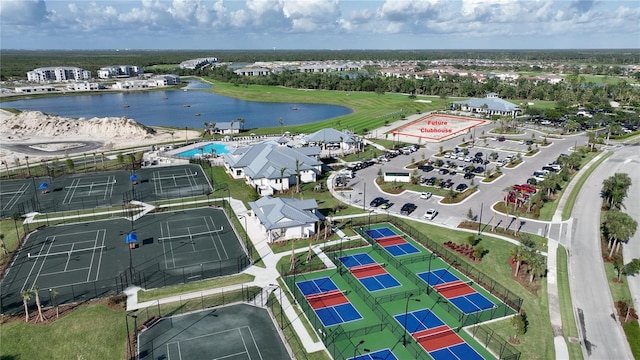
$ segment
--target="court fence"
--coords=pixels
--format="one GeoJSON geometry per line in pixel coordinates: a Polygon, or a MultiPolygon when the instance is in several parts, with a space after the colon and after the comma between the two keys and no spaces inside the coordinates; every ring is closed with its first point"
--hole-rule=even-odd
{"type": "MultiPolygon", "coordinates": [[[[125,316],[125,323],[127,331],[128,342],[127,351],[127,360],[134,360],[138,358],[137,349],[139,344],[137,344],[139,332],[153,326],[172,326],[172,321],[158,322],[162,318],[170,318],[173,316],[242,302],[251,303],[256,296],[260,294],[262,290],[260,287],[254,286],[241,285],[241,289],[227,290],[221,288],[219,292],[215,294],[205,295],[201,292],[200,297],[191,297],[187,299],[180,298],[175,302],[161,304],[157,300],[157,305],[127,312],[125,316]]],[[[154,348],[153,339],[144,344],[145,348],[154,348]]]]}
{"type": "Polygon", "coordinates": [[[433,240],[422,232],[414,227],[406,221],[387,214],[374,214],[370,219],[364,218],[353,218],[349,219],[354,229],[368,241],[372,244],[376,242],[365,233],[365,226],[369,225],[373,223],[384,222],[390,223],[421,244],[434,253],[443,260],[454,267],[490,293],[498,298],[515,311],[519,312],[522,306],[523,300],[504,286],[498,282],[471,265],[439,243],[433,240]]]}
{"type": "Polygon", "coordinates": [[[514,346],[510,344],[492,330],[483,325],[476,325],[470,328],[470,332],[473,337],[482,343],[502,360],[519,360],[521,355],[521,354],[514,346]]]}

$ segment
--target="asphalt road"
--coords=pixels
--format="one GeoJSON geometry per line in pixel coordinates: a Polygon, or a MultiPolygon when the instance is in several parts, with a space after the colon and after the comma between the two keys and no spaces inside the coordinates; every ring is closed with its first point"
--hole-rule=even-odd
{"type": "MultiPolygon", "coordinates": [[[[559,240],[569,248],[570,257],[569,261],[570,283],[574,307],[578,310],[578,322],[589,359],[633,359],[630,348],[622,329],[615,316],[615,311],[603,264],[599,242],[600,210],[602,181],[614,173],[631,171],[637,188],[639,178],[638,169],[638,146],[627,146],[616,149],[614,154],[597,168],[584,184],[574,207],[572,217],[576,220],[573,227],[573,234],[559,240]]],[[[637,199],[637,193],[632,196],[637,199]]]]}
{"type": "MultiPolygon", "coordinates": [[[[630,176],[632,184],[628,193],[628,197],[624,202],[626,213],[636,220],[640,225],[640,158],[638,154],[640,151],[640,145],[630,146],[626,150],[625,154],[630,152],[630,157],[625,160],[621,166],[620,171],[625,172],[630,176]]],[[[627,263],[636,258],[640,258],[640,227],[635,234],[623,247],[623,254],[624,262],[627,263]]],[[[634,304],[634,309],[640,309],[640,273],[633,276],[629,276],[626,278],[630,289],[634,304]]]]}

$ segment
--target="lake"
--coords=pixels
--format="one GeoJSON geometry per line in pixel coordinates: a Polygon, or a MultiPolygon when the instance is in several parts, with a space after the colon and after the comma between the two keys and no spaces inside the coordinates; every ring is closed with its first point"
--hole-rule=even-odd
{"type": "Polygon", "coordinates": [[[231,122],[243,117],[246,121],[245,128],[278,127],[280,117],[284,122],[284,126],[311,123],[352,113],[350,108],[335,105],[291,103],[271,103],[242,100],[202,91],[210,86],[199,82],[189,82],[189,86],[179,90],[135,91],[123,93],[116,93],[36,98],[27,100],[7,101],[0,104],[0,108],[14,108],[22,110],[36,110],[51,114],[74,118],[115,117],[125,116],[143,124],[151,126],[165,126],[202,128],[204,122],[231,122]]]}

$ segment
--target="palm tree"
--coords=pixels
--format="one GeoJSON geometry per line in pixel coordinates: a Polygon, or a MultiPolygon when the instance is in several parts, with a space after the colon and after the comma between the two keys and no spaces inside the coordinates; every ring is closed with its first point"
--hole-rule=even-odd
{"type": "Polygon", "coordinates": [[[87,169],[86,157],[86,153],[83,153],[83,163],[84,173],[86,173],[87,169]]]}
{"type": "Polygon", "coordinates": [[[32,290],[33,294],[35,295],[35,299],[37,308],[38,314],[36,321],[36,322],[45,320],[44,316],[42,312],[42,307],[39,294],[39,290],[37,286],[33,286],[35,287],[32,290]]]}
{"type": "Polygon", "coordinates": [[[543,276],[546,271],[546,264],[543,258],[543,256],[533,251],[532,251],[528,260],[530,275],[530,283],[533,282],[536,276],[543,276]]]}
{"type": "Polygon", "coordinates": [[[280,170],[280,175],[281,173],[280,179],[281,183],[280,190],[282,193],[284,190],[284,173],[285,173],[287,169],[286,167],[282,167],[280,170]]]}
{"type": "Polygon", "coordinates": [[[295,169],[296,175],[296,193],[299,193],[300,191],[300,183],[301,179],[300,174],[300,163],[298,159],[296,159],[295,167],[297,168],[295,169]]]}
{"type": "Polygon", "coordinates": [[[238,123],[242,124],[241,125],[241,127],[244,131],[244,126],[246,121],[245,119],[240,117],[241,118],[237,118],[238,123]]]}
{"type": "Polygon", "coordinates": [[[609,257],[612,257],[614,253],[618,251],[621,242],[626,242],[635,234],[638,225],[637,221],[632,218],[628,215],[616,209],[612,209],[605,214],[603,225],[603,229],[609,240],[608,248],[610,248],[609,257]]]}
{"type": "Polygon", "coordinates": [[[6,247],[6,245],[4,241],[4,234],[0,233],[0,250],[1,250],[3,255],[8,255],[9,253],[6,247]]]}
{"type": "Polygon", "coordinates": [[[102,168],[104,171],[105,167],[105,157],[104,152],[101,152],[101,156],[102,168]]]}
{"type": "Polygon", "coordinates": [[[7,178],[9,177],[9,173],[8,162],[3,160],[0,163],[0,164],[5,166],[7,174],[7,178]]]}
{"type": "Polygon", "coordinates": [[[516,267],[514,271],[514,276],[516,276],[517,278],[523,259],[524,261],[525,250],[526,249],[521,246],[517,246],[511,249],[511,256],[516,263],[516,267]]]}
{"type": "Polygon", "coordinates": [[[607,202],[609,208],[619,208],[623,206],[622,202],[623,202],[627,195],[628,190],[631,185],[631,180],[628,174],[624,173],[615,173],[614,175],[608,178],[603,181],[602,194],[607,202]]]}
{"type": "Polygon", "coordinates": [[[25,311],[25,322],[29,322],[29,315],[28,302],[31,298],[31,291],[29,290],[24,290],[21,294],[22,296],[24,309],[25,311]]]}

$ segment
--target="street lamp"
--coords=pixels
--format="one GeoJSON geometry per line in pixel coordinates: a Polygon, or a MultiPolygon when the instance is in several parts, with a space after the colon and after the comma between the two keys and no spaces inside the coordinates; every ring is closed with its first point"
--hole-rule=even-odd
{"type": "Polygon", "coordinates": [[[432,259],[437,257],[439,256],[437,253],[433,252],[429,255],[429,263],[428,267],[427,284],[428,282],[427,291],[427,295],[428,293],[429,295],[431,286],[430,281],[431,267],[432,259]]]}
{"type": "Polygon", "coordinates": [[[408,297],[407,297],[405,309],[404,327],[403,342],[403,346],[407,347],[407,336],[408,332],[407,327],[408,307],[409,301],[412,300],[418,302],[422,301],[418,298],[414,299],[410,299],[414,296],[414,293],[410,293],[408,297]]]}
{"type": "Polygon", "coordinates": [[[276,291],[277,290],[279,291],[279,295],[280,313],[280,325],[281,331],[284,327],[283,317],[284,311],[284,306],[282,300],[282,289],[279,285],[275,284],[270,284],[268,285],[276,287],[272,290],[272,293],[276,291]]]}
{"type": "Polygon", "coordinates": [[[360,340],[358,344],[355,346],[354,351],[353,359],[355,359],[357,355],[357,353],[359,346],[363,344],[365,342],[364,340],[360,340]]]}
{"type": "MultiPolygon", "coordinates": [[[[248,233],[247,220],[247,216],[245,215],[238,215],[239,220],[240,219],[243,218],[244,220],[245,239],[245,245],[247,253],[248,256],[249,254],[249,248],[248,244],[249,240],[248,237],[249,237],[248,233]]],[[[250,258],[252,257],[250,256],[249,256],[250,258]]]]}

